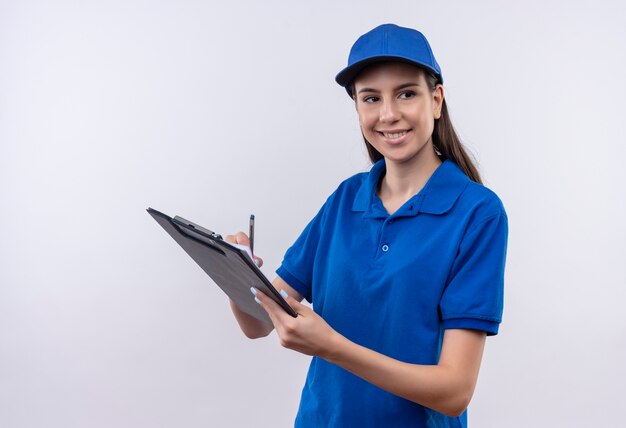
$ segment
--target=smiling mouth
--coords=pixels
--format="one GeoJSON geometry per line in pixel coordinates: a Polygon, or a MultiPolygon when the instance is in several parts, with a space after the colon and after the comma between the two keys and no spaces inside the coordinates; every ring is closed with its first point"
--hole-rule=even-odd
{"type": "Polygon", "coordinates": [[[406,130],[402,131],[397,131],[391,132],[377,131],[386,138],[393,139],[397,139],[402,137],[406,135],[410,130],[406,130]]]}

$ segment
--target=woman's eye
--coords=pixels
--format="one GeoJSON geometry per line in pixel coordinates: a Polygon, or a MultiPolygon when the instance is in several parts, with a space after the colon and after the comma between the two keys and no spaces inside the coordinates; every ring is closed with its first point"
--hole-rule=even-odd
{"type": "Polygon", "coordinates": [[[378,101],[378,97],[372,96],[368,96],[363,99],[363,102],[370,103],[372,103],[378,101]]]}
{"type": "Polygon", "coordinates": [[[406,91],[402,93],[401,92],[400,98],[405,99],[409,99],[415,96],[416,95],[414,91],[406,91]]]}

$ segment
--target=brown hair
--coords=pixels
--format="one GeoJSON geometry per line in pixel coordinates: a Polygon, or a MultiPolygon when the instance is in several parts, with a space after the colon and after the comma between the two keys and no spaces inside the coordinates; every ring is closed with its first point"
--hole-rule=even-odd
{"type": "MultiPolygon", "coordinates": [[[[435,120],[432,138],[433,144],[442,160],[449,159],[455,162],[468,177],[473,181],[482,184],[480,175],[473,161],[464,148],[454,128],[450,119],[445,99],[445,97],[442,104],[441,114],[440,118],[435,120]]],[[[431,92],[435,92],[436,86],[441,82],[431,71],[420,68],[424,73],[429,88],[431,92]]],[[[363,137],[370,159],[374,164],[384,156],[374,148],[363,135],[363,137]]],[[[354,100],[354,79],[347,87],[354,100]]]]}

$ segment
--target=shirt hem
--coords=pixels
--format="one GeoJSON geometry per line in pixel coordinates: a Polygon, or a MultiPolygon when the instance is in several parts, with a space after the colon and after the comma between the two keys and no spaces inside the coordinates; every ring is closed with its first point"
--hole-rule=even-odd
{"type": "Polygon", "coordinates": [[[486,332],[488,336],[494,336],[498,334],[499,326],[499,322],[490,321],[486,320],[470,318],[454,318],[452,319],[443,320],[442,325],[443,329],[466,329],[477,330],[486,332]]]}

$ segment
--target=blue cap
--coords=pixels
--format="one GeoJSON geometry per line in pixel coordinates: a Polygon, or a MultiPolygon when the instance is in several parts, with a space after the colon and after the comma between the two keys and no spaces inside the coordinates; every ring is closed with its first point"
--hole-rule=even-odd
{"type": "Polygon", "coordinates": [[[443,82],[440,66],[436,61],[429,43],[422,33],[413,29],[398,26],[394,24],[382,24],[357,39],[350,51],[347,67],[338,73],[335,78],[337,83],[347,89],[350,94],[348,86],[361,70],[372,63],[386,61],[399,61],[414,64],[430,70],[443,82]]]}

